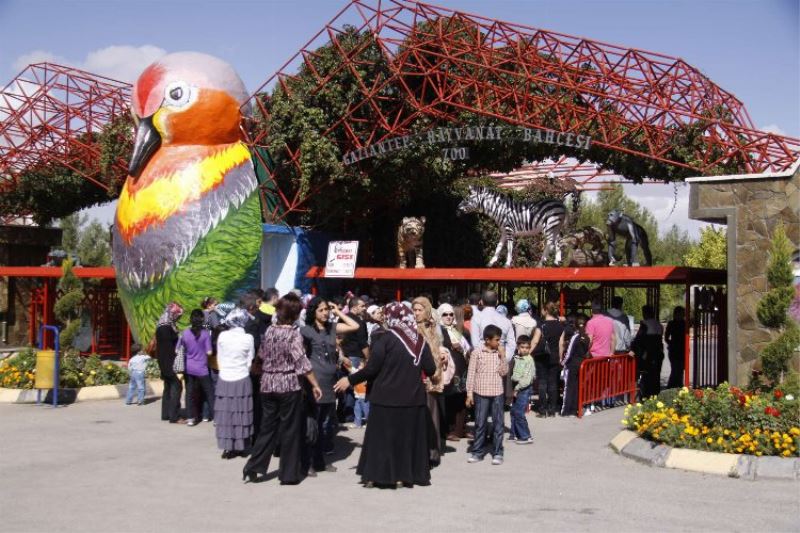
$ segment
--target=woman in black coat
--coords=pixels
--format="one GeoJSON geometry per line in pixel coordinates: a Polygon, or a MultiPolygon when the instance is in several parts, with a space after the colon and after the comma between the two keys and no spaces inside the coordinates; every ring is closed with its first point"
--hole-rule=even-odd
{"type": "Polygon", "coordinates": [[[158,321],[155,334],[157,358],[164,387],[162,398],[161,420],[167,420],[171,423],[185,423],[184,419],[179,418],[182,389],[181,381],[173,369],[176,353],[176,347],[178,336],[177,321],[183,313],[183,309],[177,302],[172,302],[166,306],[158,321]]]}
{"type": "Polygon", "coordinates": [[[335,388],[339,393],[356,384],[367,381],[370,406],[370,419],[366,431],[357,470],[365,486],[384,485],[395,486],[430,485],[426,391],[422,379],[423,375],[433,377],[436,371],[436,365],[425,340],[417,331],[414,316],[411,310],[399,303],[390,303],[385,309],[388,331],[374,333],[369,358],[363,369],[338,381],[335,388]]]}

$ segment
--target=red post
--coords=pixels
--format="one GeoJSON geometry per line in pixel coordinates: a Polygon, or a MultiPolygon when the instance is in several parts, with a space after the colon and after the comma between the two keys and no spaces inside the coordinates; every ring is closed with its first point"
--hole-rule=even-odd
{"type": "Polygon", "coordinates": [[[559,312],[560,316],[566,316],[566,300],[563,283],[559,290],[559,312]]]}
{"type": "Polygon", "coordinates": [[[129,324],[126,319],[125,324],[125,345],[123,350],[124,356],[124,360],[127,361],[129,360],[131,355],[130,351],[131,343],[131,333],[129,324]]]}
{"type": "Polygon", "coordinates": [[[690,339],[691,323],[690,316],[691,294],[691,288],[689,284],[686,285],[685,302],[685,340],[684,369],[684,386],[690,386],[690,354],[691,344],[690,339]]]}

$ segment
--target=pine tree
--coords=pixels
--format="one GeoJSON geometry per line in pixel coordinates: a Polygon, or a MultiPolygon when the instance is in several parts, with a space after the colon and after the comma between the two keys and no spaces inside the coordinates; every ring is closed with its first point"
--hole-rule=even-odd
{"type": "Polygon", "coordinates": [[[800,327],[787,315],[794,293],[793,284],[793,274],[790,261],[791,245],[785,233],[783,226],[779,225],[775,230],[772,240],[767,275],[769,290],[758,304],[757,315],[760,322],[766,327],[779,330],[781,334],[763,349],[761,355],[762,369],[765,376],[773,386],[780,383],[788,370],[789,361],[800,343],[800,327]]]}
{"type": "Polygon", "coordinates": [[[60,334],[60,343],[64,349],[71,347],[81,325],[81,313],[82,303],[85,297],[83,290],[83,283],[73,272],[71,258],[66,258],[62,266],[63,274],[58,284],[58,289],[62,292],[62,296],[55,302],[54,309],[55,316],[64,326],[60,334]]]}

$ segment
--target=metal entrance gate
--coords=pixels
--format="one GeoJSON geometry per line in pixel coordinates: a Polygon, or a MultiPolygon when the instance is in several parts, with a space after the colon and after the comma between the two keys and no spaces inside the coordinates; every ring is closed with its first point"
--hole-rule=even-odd
{"type": "Polygon", "coordinates": [[[700,287],[693,288],[694,309],[693,309],[692,378],[692,387],[713,387],[728,379],[727,356],[727,302],[725,288],[700,287]]]}

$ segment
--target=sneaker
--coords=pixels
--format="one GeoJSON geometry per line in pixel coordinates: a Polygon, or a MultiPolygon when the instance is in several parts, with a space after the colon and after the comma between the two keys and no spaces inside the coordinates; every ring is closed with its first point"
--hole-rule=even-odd
{"type": "Polygon", "coordinates": [[[483,461],[483,457],[480,457],[476,455],[472,454],[468,459],[468,463],[475,463],[483,461]]]}
{"type": "Polygon", "coordinates": [[[193,426],[197,425],[197,422],[193,419],[189,419],[186,423],[187,426],[193,426]]]}
{"type": "Polygon", "coordinates": [[[203,417],[202,420],[204,422],[208,422],[211,420],[207,417],[203,417]]]}
{"type": "Polygon", "coordinates": [[[518,439],[516,442],[516,444],[520,445],[531,444],[534,442],[533,437],[529,437],[528,439],[518,439]]]}
{"type": "Polygon", "coordinates": [[[333,473],[338,471],[337,467],[336,467],[333,465],[329,464],[325,466],[324,471],[333,473]]]}
{"type": "Polygon", "coordinates": [[[131,405],[134,403],[132,402],[126,402],[125,405],[131,405]]]}
{"type": "Polygon", "coordinates": [[[494,456],[492,460],[492,465],[502,465],[504,461],[503,456],[496,455],[498,456],[494,456]]]}

